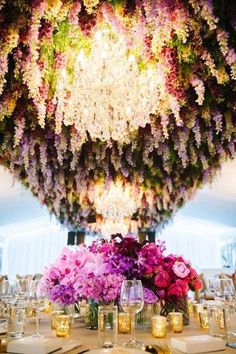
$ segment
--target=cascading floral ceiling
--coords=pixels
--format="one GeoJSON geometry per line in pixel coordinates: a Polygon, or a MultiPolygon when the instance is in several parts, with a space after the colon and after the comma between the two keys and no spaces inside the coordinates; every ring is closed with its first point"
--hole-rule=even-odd
{"type": "Polygon", "coordinates": [[[213,178],[223,161],[234,156],[236,144],[236,8],[234,1],[210,0],[45,0],[0,0],[0,163],[6,166],[64,224],[73,228],[86,228],[96,216],[95,200],[97,196],[97,188],[107,191],[112,181],[125,185],[129,185],[137,207],[132,217],[137,220],[140,228],[153,228],[167,219],[194,194],[196,189],[213,178]]]}

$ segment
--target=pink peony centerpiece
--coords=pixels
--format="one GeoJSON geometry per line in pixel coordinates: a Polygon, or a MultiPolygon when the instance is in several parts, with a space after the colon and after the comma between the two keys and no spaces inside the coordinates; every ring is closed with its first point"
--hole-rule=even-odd
{"type": "Polygon", "coordinates": [[[49,299],[62,305],[73,304],[81,299],[92,300],[96,303],[109,303],[118,300],[123,279],[141,279],[144,287],[144,300],[146,304],[151,304],[160,301],[162,308],[162,314],[166,314],[174,309],[183,310],[183,305],[190,289],[194,291],[201,289],[201,282],[196,271],[191,266],[190,262],[179,256],[171,254],[164,256],[165,246],[163,242],[151,243],[144,242],[140,243],[134,236],[128,235],[125,238],[120,235],[114,235],[110,241],[100,240],[95,241],[90,247],[80,246],[75,250],[65,247],[59,257],[51,267],[46,268],[42,280],[42,285],[46,291],[49,299]]]}

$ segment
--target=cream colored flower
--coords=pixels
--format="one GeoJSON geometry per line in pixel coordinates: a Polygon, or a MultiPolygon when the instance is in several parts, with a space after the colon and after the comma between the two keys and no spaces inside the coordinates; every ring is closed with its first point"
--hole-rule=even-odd
{"type": "Polygon", "coordinates": [[[92,12],[93,9],[97,4],[98,6],[99,0],[83,0],[84,4],[84,5],[86,8],[88,12],[92,12]]]}
{"type": "Polygon", "coordinates": [[[56,17],[60,10],[62,6],[62,1],[60,0],[47,0],[47,11],[45,11],[54,17],[56,17]]]}

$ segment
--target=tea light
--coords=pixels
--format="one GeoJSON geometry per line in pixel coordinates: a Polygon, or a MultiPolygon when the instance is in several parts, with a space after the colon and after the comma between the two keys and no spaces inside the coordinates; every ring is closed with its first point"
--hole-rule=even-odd
{"type": "Polygon", "coordinates": [[[72,324],[72,317],[68,315],[58,315],[56,318],[55,324],[56,336],[59,337],[67,337],[70,335],[72,324]]]}
{"type": "Polygon", "coordinates": [[[131,328],[131,318],[130,313],[119,313],[118,316],[118,332],[124,334],[130,334],[131,328]]]}
{"type": "Polygon", "coordinates": [[[182,332],[183,328],[183,313],[179,312],[172,312],[168,314],[169,322],[169,326],[170,330],[176,333],[178,333],[182,332]]]}
{"type": "Polygon", "coordinates": [[[63,315],[64,313],[64,311],[52,311],[51,316],[51,329],[54,330],[56,329],[56,324],[57,318],[59,315],[63,315]]]}
{"type": "Polygon", "coordinates": [[[158,338],[162,338],[166,336],[166,317],[157,315],[152,317],[151,318],[151,330],[152,336],[158,338]]]}
{"type": "Polygon", "coordinates": [[[200,325],[203,330],[205,330],[209,328],[209,322],[208,311],[204,310],[203,311],[199,311],[199,315],[200,325]]]}

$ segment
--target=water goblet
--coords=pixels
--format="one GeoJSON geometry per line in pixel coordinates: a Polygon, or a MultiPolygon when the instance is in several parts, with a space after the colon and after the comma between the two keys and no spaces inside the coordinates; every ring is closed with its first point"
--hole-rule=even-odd
{"type": "Polygon", "coordinates": [[[10,315],[10,307],[11,305],[14,301],[14,292],[12,284],[9,280],[5,279],[4,279],[0,286],[0,298],[2,303],[1,306],[1,316],[6,317],[4,316],[9,317],[10,315]]]}
{"type": "Polygon", "coordinates": [[[214,290],[215,300],[222,301],[230,301],[234,300],[236,296],[236,292],[232,279],[215,279],[214,286],[214,290]]]}
{"type": "Polygon", "coordinates": [[[123,344],[127,347],[135,348],[139,348],[143,347],[143,343],[138,342],[135,337],[135,315],[140,312],[143,308],[144,304],[143,289],[141,280],[137,280],[133,279],[135,280],[124,280],[122,284],[121,291],[120,300],[120,304],[124,312],[129,313],[130,313],[131,319],[131,338],[128,343],[123,344]]]}
{"type": "Polygon", "coordinates": [[[39,334],[39,315],[45,308],[46,304],[45,299],[46,301],[46,296],[44,291],[41,286],[40,281],[41,280],[36,280],[32,282],[31,287],[31,300],[32,308],[35,312],[35,318],[36,324],[35,333],[31,336],[35,338],[41,338],[45,336],[39,334]]]}
{"type": "Polygon", "coordinates": [[[20,300],[27,300],[29,296],[30,292],[30,280],[28,279],[16,279],[14,282],[14,293],[17,299],[20,300]]]}

